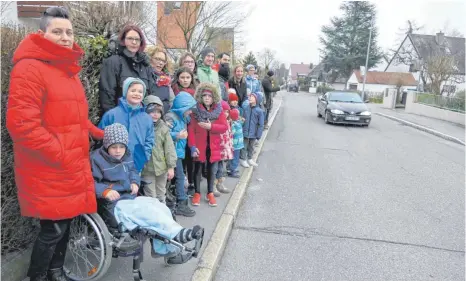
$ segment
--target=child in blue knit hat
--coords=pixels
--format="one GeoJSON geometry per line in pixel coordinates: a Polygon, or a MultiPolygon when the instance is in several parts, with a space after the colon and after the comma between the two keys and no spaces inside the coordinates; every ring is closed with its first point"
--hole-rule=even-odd
{"type": "Polygon", "coordinates": [[[106,112],[103,116],[99,124],[99,128],[103,129],[109,125],[116,123],[123,124],[129,132],[129,142],[128,147],[133,156],[136,169],[140,174],[145,164],[150,158],[155,141],[152,119],[145,111],[142,102],[146,92],[146,85],[141,79],[130,77],[123,82],[123,95],[119,100],[118,106],[106,112]]]}

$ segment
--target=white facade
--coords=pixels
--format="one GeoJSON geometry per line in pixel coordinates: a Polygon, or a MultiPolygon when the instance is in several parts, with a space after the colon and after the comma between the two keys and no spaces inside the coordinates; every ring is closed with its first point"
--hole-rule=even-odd
{"type": "MultiPolygon", "coordinates": [[[[366,83],[364,89],[365,91],[370,92],[376,92],[380,93],[384,91],[388,88],[393,88],[397,87],[395,85],[377,84],[370,84],[366,83]]],[[[347,89],[352,89],[350,85],[357,85],[357,86],[356,90],[361,91],[363,90],[363,83],[359,83],[355,73],[353,73],[348,80],[347,84],[346,85],[347,89]]]]}
{"type": "MultiPolygon", "coordinates": [[[[452,85],[456,86],[456,92],[460,91],[465,90],[465,82],[464,84],[465,76],[463,75],[454,75],[450,81],[443,82],[441,85],[441,89],[446,85],[452,85]],[[463,83],[457,83],[453,81],[460,81],[463,80],[463,83]]],[[[396,59],[392,59],[392,60],[385,70],[385,72],[395,72],[410,73],[410,66],[405,64],[400,64],[396,62],[396,59]]],[[[407,37],[400,49],[406,52],[411,52],[413,59],[419,59],[418,55],[410,39],[407,37]]],[[[411,72],[419,85],[421,78],[421,71],[417,71],[415,72],[411,72]]],[[[430,83],[430,81],[427,77],[427,83],[430,83]]]]}
{"type": "Polygon", "coordinates": [[[2,13],[1,18],[1,24],[17,24],[36,29],[39,29],[39,23],[40,19],[38,18],[18,18],[18,16],[17,1],[6,1],[1,4],[3,5],[7,5],[4,13],[2,13]]]}

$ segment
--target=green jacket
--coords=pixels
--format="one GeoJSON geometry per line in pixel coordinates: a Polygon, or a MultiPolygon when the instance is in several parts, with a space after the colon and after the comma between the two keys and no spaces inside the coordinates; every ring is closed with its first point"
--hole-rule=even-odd
{"type": "Polygon", "coordinates": [[[176,166],[177,157],[174,144],[170,134],[170,130],[163,120],[159,120],[154,126],[155,133],[156,145],[153,147],[152,152],[150,159],[146,164],[142,172],[142,176],[148,175],[152,175],[159,176],[167,172],[168,168],[175,168],[176,166]]]}
{"type": "Polygon", "coordinates": [[[219,94],[221,91],[218,73],[210,67],[203,65],[199,65],[197,69],[197,77],[201,84],[202,83],[212,83],[212,84],[217,86],[219,94]]]}

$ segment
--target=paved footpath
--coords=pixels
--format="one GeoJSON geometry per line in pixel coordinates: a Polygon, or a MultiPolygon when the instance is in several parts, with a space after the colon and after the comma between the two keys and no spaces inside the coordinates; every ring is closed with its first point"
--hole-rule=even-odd
{"type": "Polygon", "coordinates": [[[464,146],[415,129],[375,114],[369,128],[326,124],[316,116],[316,97],[303,93],[285,93],[281,108],[269,132],[259,159],[259,167],[255,169],[215,277],[214,281],[282,281],[286,280],[301,281],[323,280],[328,281],[388,281],[465,280],[465,274],[465,215],[464,146]]]}
{"type": "Polygon", "coordinates": [[[377,104],[369,104],[373,112],[379,112],[388,115],[411,122],[425,127],[433,129],[442,133],[459,139],[460,140],[465,141],[465,127],[459,124],[454,123],[442,120],[419,115],[404,112],[404,109],[390,109],[384,108],[377,104]]]}

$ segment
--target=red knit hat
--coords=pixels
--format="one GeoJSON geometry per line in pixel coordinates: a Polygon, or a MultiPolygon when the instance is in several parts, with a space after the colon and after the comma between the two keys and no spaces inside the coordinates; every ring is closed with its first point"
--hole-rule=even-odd
{"type": "Polygon", "coordinates": [[[230,110],[230,106],[229,105],[226,101],[222,100],[221,102],[222,108],[224,111],[229,110],[230,110]]]}
{"type": "Polygon", "coordinates": [[[234,109],[230,110],[230,116],[233,121],[237,121],[239,118],[239,110],[237,109],[234,109]]]}
{"type": "Polygon", "coordinates": [[[229,96],[228,100],[230,101],[228,102],[234,101],[238,101],[238,96],[236,94],[232,93],[230,93],[229,96]]]}

